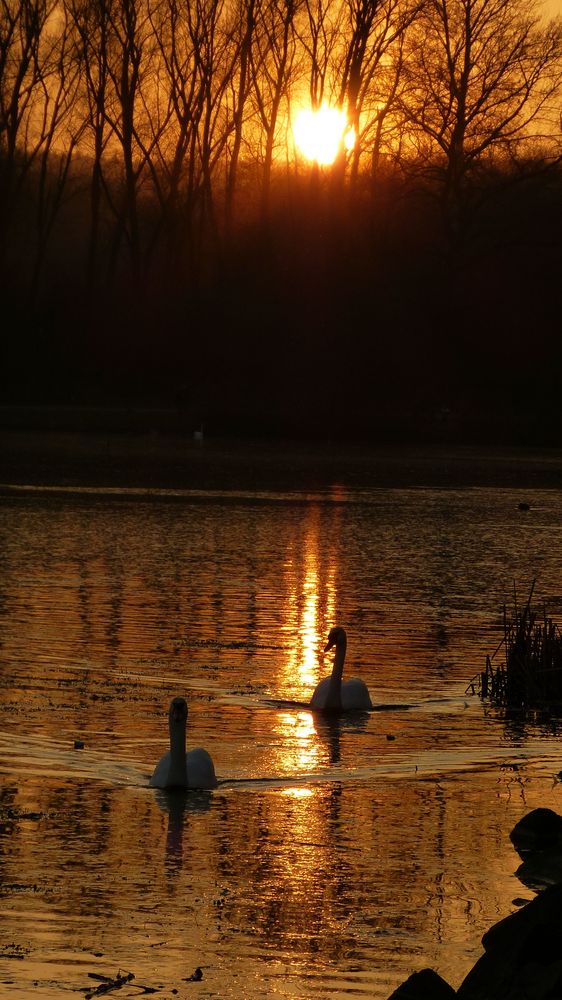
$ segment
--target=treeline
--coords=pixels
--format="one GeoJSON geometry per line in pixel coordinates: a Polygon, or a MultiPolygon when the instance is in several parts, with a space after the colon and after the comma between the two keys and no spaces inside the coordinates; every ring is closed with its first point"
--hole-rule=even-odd
{"type": "Polygon", "coordinates": [[[529,385],[528,326],[539,318],[534,347],[550,328],[560,293],[551,265],[559,250],[561,179],[560,93],[562,44],[561,21],[546,23],[531,0],[141,0],[0,0],[0,267],[6,323],[3,337],[5,396],[76,395],[104,387],[106,394],[159,392],[205,420],[251,422],[256,413],[272,422],[325,426],[345,404],[352,420],[419,422],[420,411],[448,424],[462,409],[515,393],[529,411],[559,386],[553,342],[541,389],[529,385]],[[344,109],[357,141],[331,168],[313,168],[294,149],[291,125],[298,108],[325,102],[344,109]]]}

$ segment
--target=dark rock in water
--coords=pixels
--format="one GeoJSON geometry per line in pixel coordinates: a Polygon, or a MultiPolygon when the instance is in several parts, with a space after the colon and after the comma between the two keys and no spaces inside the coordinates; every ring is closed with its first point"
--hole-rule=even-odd
{"type": "Polygon", "coordinates": [[[533,810],[521,819],[511,831],[510,838],[519,853],[531,850],[544,849],[558,844],[562,845],[562,817],[549,808],[538,808],[533,810]]]}
{"type": "Polygon", "coordinates": [[[562,882],[562,852],[559,846],[557,850],[549,849],[525,852],[524,860],[515,873],[522,884],[537,893],[541,892],[550,886],[562,882]]]}
{"type": "Polygon", "coordinates": [[[510,834],[511,840],[523,860],[516,874],[522,883],[536,892],[541,892],[546,888],[562,881],[562,817],[549,808],[536,808],[518,822],[510,834]]]}
{"type": "Polygon", "coordinates": [[[392,993],[388,1000],[450,1000],[457,995],[452,987],[432,969],[427,968],[413,974],[392,993]]]}
{"type": "Polygon", "coordinates": [[[464,980],[456,995],[461,1000],[559,1000],[562,996],[562,883],[548,888],[527,905],[492,927],[482,938],[485,953],[464,980]]]}

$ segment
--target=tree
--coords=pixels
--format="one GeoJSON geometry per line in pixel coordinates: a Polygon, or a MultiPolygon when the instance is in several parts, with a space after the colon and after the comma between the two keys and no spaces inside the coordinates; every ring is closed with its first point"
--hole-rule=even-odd
{"type": "Polygon", "coordinates": [[[401,54],[404,35],[419,13],[420,0],[345,0],[346,20],[344,27],[343,57],[338,75],[340,82],[339,105],[345,108],[348,122],[355,132],[355,143],[351,158],[351,182],[356,181],[361,157],[366,147],[371,145],[371,157],[374,161],[379,155],[384,121],[394,108],[399,86],[401,62],[399,56],[392,58],[393,48],[401,54]]]}
{"type": "Polygon", "coordinates": [[[308,69],[310,103],[313,110],[317,110],[326,98],[331,99],[334,83],[331,79],[333,67],[341,50],[341,43],[344,36],[344,5],[337,0],[303,0],[306,17],[304,27],[299,33],[299,41],[302,47],[308,69]]]}
{"type": "Polygon", "coordinates": [[[68,16],[72,21],[76,38],[76,48],[82,71],[81,99],[84,105],[84,146],[91,158],[89,181],[90,209],[89,234],[87,238],[86,266],[87,284],[91,291],[95,288],[102,220],[101,215],[103,193],[106,189],[103,166],[103,158],[109,136],[109,129],[106,116],[106,103],[109,94],[108,49],[108,36],[110,28],[109,10],[106,4],[97,0],[68,0],[68,16]]]}
{"type": "Polygon", "coordinates": [[[117,141],[123,170],[123,196],[120,202],[118,217],[119,227],[117,233],[118,238],[124,235],[128,244],[131,260],[133,280],[138,287],[142,272],[142,250],[138,203],[140,178],[146,163],[146,153],[139,129],[137,108],[142,99],[141,91],[145,59],[149,57],[146,51],[150,44],[149,25],[145,7],[140,0],[109,0],[107,5],[109,28],[107,47],[108,54],[107,69],[114,96],[113,102],[106,94],[105,115],[112,132],[117,141]]]}
{"type": "Polygon", "coordinates": [[[251,87],[251,59],[256,23],[256,16],[259,0],[240,0],[240,34],[238,72],[233,78],[230,88],[232,95],[232,141],[228,149],[228,160],[226,180],[225,211],[227,230],[231,230],[234,214],[234,206],[240,156],[244,132],[245,111],[251,87]]]}
{"type": "Polygon", "coordinates": [[[36,248],[32,279],[32,294],[35,299],[50,236],[59,213],[66,189],[73,156],[84,130],[84,121],[76,107],[82,78],[80,61],[76,57],[73,34],[66,10],[62,6],[46,27],[43,47],[48,54],[44,56],[43,63],[45,70],[42,81],[41,126],[34,125],[41,142],[38,160],[38,174],[36,186],[36,248]]]}
{"type": "Polygon", "coordinates": [[[413,31],[406,64],[406,90],[402,100],[402,107],[408,127],[427,141],[426,152],[432,168],[437,164],[442,181],[443,203],[452,234],[462,231],[468,181],[483,157],[520,156],[539,139],[548,139],[556,147],[555,100],[561,83],[562,24],[560,20],[543,25],[538,16],[535,0],[428,0],[413,31]]]}
{"type": "Polygon", "coordinates": [[[254,97],[257,109],[259,125],[264,136],[261,205],[262,219],[266,219],[268,214],[273,160],[281,105],[284,100],[288,103],[291,75],[296,49],[295,20],[299,5],[298,0],[272,0],[260,5],[259,27],[255,34],[254,45],[252,49],[251,64],[254,97]]]}
{"type": "Polygon", "coordinates": [[[153,78],[153,92],[158,98],[150,109],[152,141],[148,163],[160,205],[168,262],[184,273],[187,260],[193,277],[201,261],[201,250],[208,237],[215,242],[217,233],[216,210],[217,176],[226,181],[227,199],[233,199],[239,149],[238,145],[247,91],[246,71],[241,53],[247,53],[247,32],[251,30],[251,21],[242,29],[224,0],[195,0],[187,5],[175,0],[151,0],[150,17],[158,48],[157,68],[153,78]],[[233,146],[228,148],[229,138],[234,134],[233,146]],[[226,165],[230,151],[231,173],[226,165]]]}
{"type": "Polygon", "coordinates": [[[3,253],[12,244],[10,225],[16,212],[21,212],[19,229],[25,249],[26,275],[30,280],[32,299],[36,291],[50,236],[61,205],[74,152],[81,133],[82,123],[74,108],[80,80],[80,72],[65,11],[53,0],[0,0],[1,19],[0,24],[0,226],[3,253]],[[22,217],[33,225],[33,231],[21,228],[22,217]],[[29,212],[31,205],[35,210],[32,218],[29,212]]]}
{"type": "Polygon", "coordinates": [[[52,71],[51,52],[45,53],[44,39],[47,24],[53,13],[53,3],[46,0],[0,0],[0,227],[6,237],[8,224],[19,192],[44,143],[41,106],[45,98],[46,79],[52,71]]]}

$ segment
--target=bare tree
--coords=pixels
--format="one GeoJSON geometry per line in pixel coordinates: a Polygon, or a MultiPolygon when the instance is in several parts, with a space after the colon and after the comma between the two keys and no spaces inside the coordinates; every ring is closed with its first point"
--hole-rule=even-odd
{"type": "MultiPolygon", "coordinates": [[[[202,103],[200,125],[197,139],[199,163],[199,187],[201,212],[199,218],[202,226],[199,239],[205,234],[206,229],[215,241],[218,233],[215,205],[215,191],[214,178],[224,164],[228,141],[235,127],[234,111],[228,100],[240,61],[241,49],[245,36],[240,34],[236,17],[231,17],[227,0],[197,0],[193,10],[190,5],[188,19],[193,45],[202,103]]],[[[241,96],[245,101],[245,92],[241,96]]]]}
{"type": "Polygon", "coordinates": [[[236,89],[235,80],[240,77],[241,52],[246,43],[246,33],[251,27],[242,30],[223,0],[198,0],[185,6],[174,0],[159,0],[150,7],[151,24],[158,42],[158,64],[153,88],[158,97],[159,112],[151,116],[159,125],[152,130],[153,140],[148,160],[155,188],[162,210],[162,222],[168,248],[177,266],[183,266],[188,257],[192,268],[196,267],[200,244],[210,233],[215,239],[217,229],[215,203],[218,185],[217,174],[227,178],[227,197],[233,197],[236,180],[236,170],[231,161],[232,175],[226,165],[228,140],[242,128],[243,107],[248,85],[242,78],[238,91],[240,106],[229,98],[236,89]]]}
{"type": "Polygon", "coordinates": [[[232,141],[228,149],[228,158],[225,205],[227,228],[231,229],[234,212],[234,205],[239,163],[244,133],[244,125],[247,105],[251,87],[252,49],[256,27],[256,20],[259,0],[241,0],[240,18],[241,30],[238,67],[237,75],[233,77],[230,88],[232,95],[232,141]]]}
{"type": "Polygon", "coordinates": [[[1,0],[2,14],[0,37],[0,225],[4,240],[8,240],[10,219],[13,213],[22,206],[17,197],[25,190],[27,207],[34,206],[34,214],[25,213],[28,222],[33,221],[31,229],[25,233],[27,260],[30,264],[29,276],[33,299],[36,291],[50,236],[62,202],[71,162],[81,131],[82,123],[74,108],[80,75],[65,14],[55,1],[51,3],[46,0],[1,0]]]}
{"type": "Polygon", "coordinates": [[[339,0],[304,0],[305,19],[298,32],[299,42],[303,50],[308,72],[310,104],[313,110],[318,109],[323,102],[331,99],[335,82],[331,78],[334,61],[339,57],[344,28],[345,7],[339,0]]]}
{"type": "Polygon", "coordinates": [[[359,168],[359,163],[368,145],[372,162],[380,153],[384,123],[394,109],[400,85],[402,61],[400,56],[405,34],[419,13],[421,0],[345,0],[346,19],[344,24],[342,57],[338,68],[339,90],[338,104],[346,110],[347,119],[355,134],[355,142],[351,155],[351,181],[355,182],[359,168]]]}
{"type": "Polygon", "coordinates": [[[395,112],[401,87],[402,71],[402,54],[405,35],[418,13],[423,0],[345,0],[338,2],[319,0],[304,0],[306,23],[299,26],[299,38],[308,68],[310,100],[313,110],[325,101],[344,110],[356,140],[348,155],[342,146],[334,172],[336,181],[343,182],[347,158],[351,162],[350,181],[354,186],[361,163],[376,165],[386,138],[397,128],[395,112]]]}
{"type": "Polygon", "coordinates": [[[44,133],[41,127],[41,103],[44,93],[42,86],[49,71],[43,62],[42,43],[46,25],[54,10],[54,2],[43,0],[0,0],[0,204],[2,227],[5,231],[18,192],[37,156],[44,141],[44,133]]]}
{"type": "Polygon", "coordinates": [[[534,0],[428,0],[412,36],[407,64],[407,90],[402,102],[407,124],[413,132],[424,135],[431,164],[441,163],[444,201],[448,219],[453,229],[462,224],[463,194],[468,178],[485,155],[517,155],[540,137],[554,138],[553,114],[561,79],[562,21],[542,24],[534,0]]]}
{"type": "Polygon", "coordinates": [[[87,281],[90,291],[94,289],[96,282],[102,218],[102,201],[105,190],[108,194],[104,176],[103,159],[110,134],[106,116],[106,104],[109,99],[110,85],[108,64],[109,58],[109,44],[110,20],[108,6],[101,0],[68,0],[67,12],[74,28],[77,57],[82,70],[81,101],[84,107],[84,150],[89,154],[90,162],[89,189],[90,217],[86,256],[86,269],[87,281]]]}
{"type": "Polygon", "coordinates": [[[38,174],[35,187],[37,211],[36,216],[36,249],[32,280],[32,294],[36,295],[49,240],[63,201],[73,157],[84,131],[84,121],[79,111],[77,99],[81,82],[81,67],[76,55],[72,30],[64,7],[57,7],[56,15],[46,27],[43,45],[46,50],[43,63],[48,69],[41,82],[42,98],[42,114],[39,132],[43,137],[38,160],[38,174]]]}
{"type": "Polygon", "coordinates": [[[295,19],[298,9],[298,0],[274,0],[260,5],[259,27],[256,32],[252,52],[252,69],[253,91],[259,126],[264,137],[263,146],[261,203],[262,219],[266,219],[268,213],[274,153],[282,102],[286,100],[288,112],[291,77],[295,59],[297,39],[295,29],[295,19]]]}
{"type": "Polygon", "coordinates": [[[146,156],[139,132],[137,114],[142,78],[143,56],[147,41],[148,20],[141,0],[107,0],[109,31],[107,50],[109,54],[107,69],[113,92],[114,100],[107,93],[104,108],[106,119],[118,144],[123,172],[123,196],[120,204],[118,237],[125,236],[129,247],[134,283],[139,284],[142,272],[142,254],[138,203],[140,178],[146,163],[146,156]]]}
{"type": "Polygon", "coordinates": [[[147,162],[150,154],[149,97],[153,81],[148,69],[155,44],[144,0],[66,0],[68,17],[72,22],[76,38],[77,57],[83,72],[81,95],[85,124],[83,151],[91,156],[90,209],[90,227],[87,256],[88,283],[93,287],[100,240],[103,198],[113,219],[113,246],[108,273],[113,274],[123,243],[127,245],[134,284],[138,286],[143,273],[144,251],[138,200],[147,172],[147,162]]]}

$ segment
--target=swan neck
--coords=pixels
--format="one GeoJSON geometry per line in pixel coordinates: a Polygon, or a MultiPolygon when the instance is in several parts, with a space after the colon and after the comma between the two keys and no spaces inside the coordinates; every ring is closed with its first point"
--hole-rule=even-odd
{"type": "Polygon", "coordinates": [[[333,664],[332,673],[332,678],[341,683],[343,673],[346,651],[346,639],[340,639],[337,643],[333,664]]]}
{"type": "Polygon", "coordinates": [[[341,711],[342,707],[341,692],[342,679],[346,649],[346,643],[345,639],[341,639],[337,642],[332,671],[330,677],[326,701],[325,710],[332,711],[341,711]]]}
{"type": "Polygon", "coordinates": [[[185,722],[181,723],[170,721],[169,727],[170,739],[170,784],[187,785],[186,750],[186,727],[185,722]]]}

